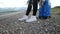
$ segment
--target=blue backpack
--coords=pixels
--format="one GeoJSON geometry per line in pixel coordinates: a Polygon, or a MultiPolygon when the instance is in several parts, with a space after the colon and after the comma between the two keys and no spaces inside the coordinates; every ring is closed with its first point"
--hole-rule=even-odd
{"type": "Polygon", "coordinates": [[[50,16],[50,11],[51,13],[50,9],[51,11],[51,6],[49,4],[48,0],[45,0],[44,4],[42,4],[44,5],[39,8],[39,17],[46,17],[50,16]]]}

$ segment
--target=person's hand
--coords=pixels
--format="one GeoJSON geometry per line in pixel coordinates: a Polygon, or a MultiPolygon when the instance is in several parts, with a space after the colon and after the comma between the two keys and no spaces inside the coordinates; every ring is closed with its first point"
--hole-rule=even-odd
{"type": "Polygon", "coordinates": [[[44,2],[45,2],[45,0],[41,0],[44,2]]]}
{"type": "Polygon", "coordinates": [[[42,6],[44,5],[45,0],[40,0],[39,5],[42,6]]]}
{"type": "Polygon", "coordinates": [[[27,4],[29,4],[29,0],[27,2],[27,4]]]}

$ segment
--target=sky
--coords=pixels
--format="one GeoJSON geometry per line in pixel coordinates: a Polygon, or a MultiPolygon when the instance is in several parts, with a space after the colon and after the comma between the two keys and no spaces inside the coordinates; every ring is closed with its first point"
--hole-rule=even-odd
{"type": "MultiPolygon", "coordinates": [[[[27,7],[27,0],[0,0],[0,8],[4,8],[5,6],[5,8],[9,7],[13,8],[14,7],[27,7]]],[[[60,6],[60,0],[50,0],[51,6],[52,8],[56,6],[60,6]]]]}

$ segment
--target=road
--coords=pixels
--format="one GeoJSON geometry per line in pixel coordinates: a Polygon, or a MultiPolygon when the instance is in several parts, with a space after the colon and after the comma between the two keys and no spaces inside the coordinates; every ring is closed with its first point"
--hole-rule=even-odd
{"type": "Polygon", "coordinates": [[[52,18],[44,20],[38,19],[37,20],[39,21],[35,22],[27,23],[18,21],[18,18],[20,18],[26,13],[24,12],[16,12],[18,13],[13,13],[5,15],[6,16],[1,16],[0,19],[0,34],[59,34],[60,28],[60,15],[52,15],[51,14],[52,18]]]}

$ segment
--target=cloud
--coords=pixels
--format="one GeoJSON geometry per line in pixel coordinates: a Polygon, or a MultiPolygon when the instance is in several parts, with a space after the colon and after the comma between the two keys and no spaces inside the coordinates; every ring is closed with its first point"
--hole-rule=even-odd
{"type": "Polygon", "coordinates": [[[60,6],[60,0],[50,0],[51,4],[51,7],[60,6]]]}
{"type": "MultiPolygon", "coordinates": [[[[27,0],[0,0],[0,7],[27,7],[27,0]]],[[[51,7],[60,6],[60,0],[50,0],[51,4],[51,7]]]]}
{"type": "Polygon", "coordinates": [[[22,7],[26,6],[26,4],[27,0],[0,0],[0,7],[22,7]]]}

